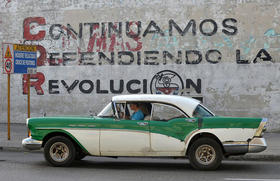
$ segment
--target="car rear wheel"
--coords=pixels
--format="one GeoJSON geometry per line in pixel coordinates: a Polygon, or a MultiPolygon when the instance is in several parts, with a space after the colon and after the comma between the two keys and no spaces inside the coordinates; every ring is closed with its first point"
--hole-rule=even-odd
{"type": "Polygon", "coordinates": [[[188,152],[188,156],[192,167],[199,170],[213,170],[217,169],[220,165],[223,157],[222,149],[220,145],[214,139],[208,138],[201,138],[197,140],[191,145],[190,144],[190,148],[188,152]]]}
{"type": "Polygon", "coordinates": [[[56,136],[51,138],[46,142],[46,143],[44,147],[44,155],[46,160],[50,165],[55,166],[68,166],[74,161],[75,157],[76,150],[74,145],[71,140],[63,136],[56,136]]]}

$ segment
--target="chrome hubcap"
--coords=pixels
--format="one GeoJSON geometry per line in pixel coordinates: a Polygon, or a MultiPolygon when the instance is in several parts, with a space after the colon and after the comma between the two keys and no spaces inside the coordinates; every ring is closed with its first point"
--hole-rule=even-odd
{"type": "Polygon", "coordinates": [[[195,153],[196,159],[200,164],[207,165],[211,164],[215,159],[216,157],[216,153],[213,147],[209,145],[202,145],[198,147],[195,153]]]}
{"type": "Polygon", "coordinates": [[[61,162],[65,161],[68,158],[69,154],[69,149],[67,145],[61,142],[57,142],[55,143],[51,146],[51,147],[49,152],[51,157],[54,161],[61,162]]]}

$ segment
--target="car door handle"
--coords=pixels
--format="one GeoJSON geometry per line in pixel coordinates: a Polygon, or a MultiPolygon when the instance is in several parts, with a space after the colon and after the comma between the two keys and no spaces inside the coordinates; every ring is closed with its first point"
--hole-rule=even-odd
{"type": "Polygon", "coordinates": [[[137,122],[137,124],[141,126],[145,126],[148,125],[148,122],[137,122]]]}
{"type": "Polygon", "coordinates": [[[187,122],[195,122],[197,120],[195,119],[186,119],[187,122]]]}

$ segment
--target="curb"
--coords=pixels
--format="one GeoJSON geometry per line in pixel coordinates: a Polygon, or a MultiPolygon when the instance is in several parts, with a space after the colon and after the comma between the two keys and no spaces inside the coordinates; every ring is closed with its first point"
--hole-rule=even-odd
{"type": "Polygon", "coordinates": [[[0,151],[15,151],[20,152],[24,151],[23,148],[19,147],[7,147],[3,146],[5,147],[1,146],[0,147],[0,151]]]}
{"type": "MultiPolygon", "coordinates": [[[[270,155],[266,154],[268,155],[253,155],[235,156],[231,156],[227,158],[223,159],[225,160],[242,161],[277,161],[275,162],[280,161],[280,155],[270,155]]],[[[6,151],[17,152],[25,152],[38,153],[42,153],[43,151],[43,149],[30,151],[30,150],[25,149],[22,147],[12,147],[0,146],[0,152],[6,151]]]]}
{"type": "Polygon", "coordinates": [[[37,150],[33,150],[33,151],[25,149],[22,147],[12,147],[0,146],[0,152],[6,151],[17,152],[33,152],[31,153],[39,152],[37,153],[43,152],[43,149],[37,150]]]}

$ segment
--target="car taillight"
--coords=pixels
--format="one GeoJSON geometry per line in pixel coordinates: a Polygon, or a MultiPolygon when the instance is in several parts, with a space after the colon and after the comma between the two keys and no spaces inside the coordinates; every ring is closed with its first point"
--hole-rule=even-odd
{"type": "Polygon", "coordinates": [[[255,136],[259,137],[263,135],[263,132],[267,131],[266,130],[266,128],[267,118],[263,118],[254,136],[255,136]]]}

